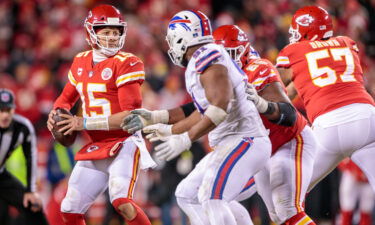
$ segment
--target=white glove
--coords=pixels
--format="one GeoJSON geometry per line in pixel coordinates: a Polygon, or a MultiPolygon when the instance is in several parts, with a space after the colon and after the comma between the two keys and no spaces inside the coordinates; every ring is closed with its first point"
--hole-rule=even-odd
{"type": "Polygon", "coordinates": [[[186,132],[179,135],[174,135],[167,137],[165,142],[156,146],[155,149],[156,152],[155,155],[159,160],[164,160],[169,161],[173,159],[186,150],[190,149],[191,145],[192,144],[187,132],[186,132]]]}
{"type": "Polygon", "coordinates": [[[247,99],[252,101],[255,105],[259,113],[264,113],[267,111],[268,107],[268,101],[263,98],[262,97],[258,95],[257,91],[253,85],[249,84],[248,84],[246,88],[246,93],[248,94],[247,99]]]}
{"type": "Polygon", "coordinates": [[[158,123],[168,123],[169,119],[169,114],[167,110],[160,110],[150,111],[146,109],[137,109],[131,111],[131,114],[125,117],[121,125],[122,129],[130,133],[134,133],[139,130],[140,130],[146,126],[158,123]]]}
{"type": "Polygon", "coordinates": [[[165,141],[167,137],[172,135],[172,125],[170,125],[158,123],[153,125],[147,126],[143,128],[143,132],[147,134],[146,137],[150,142],[161,141],[165,141]]]}

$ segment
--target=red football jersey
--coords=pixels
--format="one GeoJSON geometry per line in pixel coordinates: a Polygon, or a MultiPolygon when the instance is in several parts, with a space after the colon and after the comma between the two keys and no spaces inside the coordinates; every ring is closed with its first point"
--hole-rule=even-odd
{"type": "MultiPolygon", "coordinates": [[[[278,72],[272,64],[272,63],[265,59],[252,59],[243,69],[247,75],[249,83],[252,83],[258,92],[262,90],[269,84],[273,82],[280,82],[284,86],[281,80],[278,72]]],[[[265,116],[261,115],[262,120],[266,128],[270,130],[269,136],[272,144],[272,154],[274,154],[280,147],[294,138],[303,130],[307,123],[306,119],[297,111],[297,119],[295,125],[291,127],[282,126],[270,122],[265,116]]],[[[284,91],[286,92],[285,86],[284,91]]]]}
{"type": "MultiPolygon", "coordinates": [[[[69,81],[61,94],[55,103],[54,108],[61,107],[70,109],[79,98],[82,100],[82,111],[83,117],[102,116],[108,116],[126,110],[131,110],[141,107],[141,99],[136,96],[140,96],[140,86],[145,78],[144,66],[142,61],[131,53],[120,52],[113,56],[99,63],[93,65],[93,51],[87,51],[78,54],[74,59],[68,75],[69,81]]],[[[99,142],[104,141],[106,142],[120,138],[125,138],[129,136],[127,132],[120,130],[101,131],[99,130],[86,130],[93,142],[99,142]]]]}
{"type": "Polygon", "coordinates": [[[358,49],[354,41],[347,37],[343,36],[338,36],[325,41],[303,41],[291,44],[285,47],[279,54],[276,67],[289,68],[293,70],[292,80],[299,95],[303,101],[310,121],[313,122],[316,117],[323,114],[346,105],[354,103],[363,103],[374,104],[374,101],[366,91],[363,85],[363,73],[358,54],[358,49]]]}

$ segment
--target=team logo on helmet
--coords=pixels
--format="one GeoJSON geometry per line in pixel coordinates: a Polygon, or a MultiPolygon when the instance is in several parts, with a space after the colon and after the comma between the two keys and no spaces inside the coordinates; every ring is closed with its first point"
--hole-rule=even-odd
{"type": "Polygon", "coordinates": [[[191,22],[190,20],[181,18],[182,17],[176,16],[172,18],[170,22],[168,27],[170,28],[168,29],[174,30],[178,27],[175,26],[178,24],[182,26],[186,31],[191,31],[190,27],[186,24],[190,24],[191,22]]]}
{"type": "Polygon", "coordinates": [[[103,70],[101,74],[101,76],[103,80],[107,80],[111,78],[112,76],[112,70],[110,68],[107,68],[103,69],[103,70]]]}
{"type": "Polygon", "coordinates": [[[309,26],[314,20],[315,19],[308,14],[303,14],[305,15],[302,15],[296,18],[296,23],[302,26],[309,26]]]}
{"type": "Polygon", "coordinates": [[[238,35],[237,39],[239,40],[237,41],[248,41],[247,35],[243,32],[239,32],[238,35]]]}

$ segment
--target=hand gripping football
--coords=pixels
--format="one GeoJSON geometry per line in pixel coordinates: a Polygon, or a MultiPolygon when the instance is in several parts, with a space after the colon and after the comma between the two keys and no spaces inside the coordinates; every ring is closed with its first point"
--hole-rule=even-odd
{"type": "Polygon", "coordinates": [[[57,130],[63,127],[64,126],[57,126],[57,122],[59,122],[64,120],[67,119],[60,116],[61,114],[65,114],[72,115],[69,111],[63,108],[57,108],[56,111],[57,112],[53,117],[54,122],[55,120],[55,124],[53,124],[53,127],[51,132],[56,141],[57,141],[61,144],[67,147],[73,144],[75,140],[77,135],[77,131],[73,131],[72,133],[68,135],[65,135],[57,130]]]}

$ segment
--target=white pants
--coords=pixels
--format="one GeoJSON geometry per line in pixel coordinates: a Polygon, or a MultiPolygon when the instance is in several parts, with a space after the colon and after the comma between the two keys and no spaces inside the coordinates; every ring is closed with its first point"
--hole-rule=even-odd
{"type": "Polygon", "coordinates": [[[302,204],[304,200],[307,189],[311,179],[315,153],[316,149],[316,141],[314,136],[310,127],[306,126],[300,134],[290,141],[279,148],[277,152],[272,156],[267,166],[262,171],[255,175],[255,180],[258,193],[262,198],[266,205],[272,221],[277,224],[281,224],[294,215],[304,210],[302,204]]]}
{"type": "Polygon", "coordinates": [[[61,211],[67,213],[75,213],[84,214],[98,196],[108,188],[111,202],[119,198],[132,198],[136,181],[138,176],[140,152],[136,145],[128,138],[124,143],[123,147],[116,157],[101,160],[79,161],[76,163],[69,180],[67,193],[61,204],[61,211]]]}
{"type": "Polygon", "coordinates": [[[368,182],[359,182],[349,171],[343,171],[340,184],[339,194],[340,202],[340,206],[343,211],[353,211],[355,208],[358,201],[359,209],[361,212],[371,213],[374,207],[375,199],[374,192],[368,182]]]}
{"type": "Polygon", "coordinates": [[[368,104],[350,104],[317,117],[313,124],[313,131],[318,142],[318,147],[314,165],[313,174],[309,188],[310,191],[314,186],[334,169],[344,158],[349,157],[358,165],[367,177],[374,191],[375,189],[375,165],[374,161],[375,157],[375,107],[368,104]]]}
{"type": "Polygon", "coordinates": [[[235,138],[228,138],[220,143],[215,150],[206,155],[196,166],[192,172],[183,180],[179,184],[175,193],[177,198],[188,199],[196,204],[202,204],[206,201],[211,200],[222,200],[229,202],[234,199],[239,195],[249,179],[265,166],[270,157],[271,151],[271,145],[268,137],[262,137],[254,138],[253,142],[237,137],[235,138]]]}

